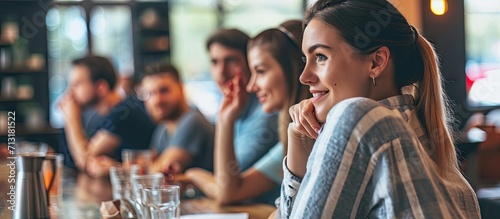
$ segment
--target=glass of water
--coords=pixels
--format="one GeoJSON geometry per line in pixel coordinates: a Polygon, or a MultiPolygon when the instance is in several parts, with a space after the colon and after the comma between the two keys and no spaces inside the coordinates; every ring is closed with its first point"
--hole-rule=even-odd
{"type": "Polygon", "coordinates": [[[180,195],[180,187],[177,185],[165,185],[160,187],[154,187],[144,188],[143,193],[143,198],[148,210],[149,210],[152,219],[180,219],[180,195]]]}
{"type": "Polygon", "coordinates": [[[130,189],[132,188],[131,181],[131,176],[133,175],[137,175],[139,171],[139,166],[135,165],[131,166],[127,168],[123,167],[111,167],[110,170],[110,180],[112,185],[113,197],[115,199],[119,199],[123,197],[121,196],[130,196],[125,198],[131,198],[131,194],[127,194],[127,190],[124,189],[130,189]]]}
{"type": "Polygon", "coordinates": [[[153,151],[149,150],[139,150],[126,149],[122,150],[122,162],[125,168],[126,167],[133,165],[138,165],[139,167],[139,174],[146,174],[150,173],[150,168],[151,168],[154,155],[153,151]]]}
{"type": "Polygon", "coordinates": [[[147,207],[144,200],[143,199],[143,192],[144,188],[160,188],[163,182],[163,174],[159,173],[152,173],[154,174],[138,175],[132,175],[131,177],[134,199],[134,200],[141,210],[141,218],[148,219],[152,217],[149,215],[149,211],[146,209],[147,207]]]}

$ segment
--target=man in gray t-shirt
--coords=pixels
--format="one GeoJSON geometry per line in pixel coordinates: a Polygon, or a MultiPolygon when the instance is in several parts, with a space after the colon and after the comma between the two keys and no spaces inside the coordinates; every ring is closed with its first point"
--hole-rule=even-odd
{"type": "Polygon", "coordinates": [[[213,162],[213,152],[214,132],[213,128],[198,110],[190,108],[186,100],[182,87],[182,83],[178,72],[172,65],[160,64],[158,65],[150,66],[145,70],[138,94],[143,99],[147,110],[152,119],[157,125],[151,140],[151,147],[156,149],[158,153],[158,157],[154,160],[153,166],[151,170],[155,172],[161,172],[178,173],[189,167],[200,167],[208,170],[212,170],[213,162]]]}
{"type": "Polygon", "coordinates": [[[190,109],[188,112],[184,113],[178,121],[175,133],[170,134],[166,126],[162,125],[157,126],[157,127],[153,133],[151,141],[151,147],[155,149],[160,154],[173,148],[176,148],[187,151],[192,157],[192,163],[183,168],[198,167],[211,171],[213,170],[213,154],[214,132],[211,124],[209,124],[202,114],[196,109],[190,109]]]}

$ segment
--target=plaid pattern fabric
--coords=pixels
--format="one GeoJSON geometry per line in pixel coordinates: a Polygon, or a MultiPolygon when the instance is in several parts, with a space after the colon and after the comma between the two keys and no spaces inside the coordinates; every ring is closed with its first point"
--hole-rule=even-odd
{"type": "Polygon", "coordinates": [[[329,113],[326,124],[322,128],[307,163],[307,172],[303,179],[299,179],[290,172],[286,166],[286,156],[283,163],[284,176],[278,208],[277,218],[447,218],[481,218],[475,193],[458,170],[442,177],[438,174],[435,164],[429,156],[432,152],[425,147],[427,139],[416,114],[415,105],[416,87],[407,87],[400,96],[396,96],[377,102],[364,98],[353,98],[338,103],[329,113]]]}

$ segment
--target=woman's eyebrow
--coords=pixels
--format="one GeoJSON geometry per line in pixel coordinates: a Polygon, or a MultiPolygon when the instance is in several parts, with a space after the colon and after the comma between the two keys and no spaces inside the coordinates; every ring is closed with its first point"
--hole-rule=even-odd
{"type": "Polygon", "coordinates": [[[308,48],[307,53],[311,53],[318,48],[321,48],[330,49],[332,48],[324,44],[316,44],[312,45],[312,46],[308,48]]]}

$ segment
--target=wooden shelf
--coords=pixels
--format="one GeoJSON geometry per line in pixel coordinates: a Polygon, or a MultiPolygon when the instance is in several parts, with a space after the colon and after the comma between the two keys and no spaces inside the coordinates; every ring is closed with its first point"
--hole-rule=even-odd
{"type": "Polygon", "coordinates": [[[138,73],[134,75],[135,80],[141,77],[142,70],[145,69],[148,64],[162,62],[169,62],[171,58],[171,41],[170,32],[169,5],[167,0],[163,1],[155,2],[149,2],[137,1],[135,7],[133,7],[132,19],[134,39],[134,58],[135,62],[134,65],[138,73]],[[148,15],[150,10],[154,11],[156,19],[153,23],[148,20],[143,20],[144,15],[148,15]]]}
{"type": "MultiPolygon", "coordinates": [[[[46,134],[54,134],[58,132],[50,126],[50,109],[49,76],[48,72],[49,60],[47,33],[47,27],[44,22],[36,26],[36,34],[31,34],[31,32],[22,31],[25,19],[30,18],[35,14],[39,17],[46,17],[47,10],[40,10],[40,2],[33,0],[23,0],[19,1],[7,0],[0,0],[0,15],[5,14],[9,16],[0,18],[0,22],[12,22],[19,28],[18,39],[23,39],[20,45],[19,50],[23,57],[16,57],[13,50],[17,47],[17,42],[8,42],[11,40],[2,38],[0,41],[1,50],[7,50],[6,54],[9,56],[8,64],[0,66],[0,82],[9,77],[14,78],[8,84],[12,86],[15,90],[12,95],[0,95],[0,103],[2,111],[15,110],[17,119],[15,128],[16,136],[29,138],[42,136],[42,141],[46,134]],[[31,109],[38,112],[37,118],[43,124],[48,125],[38,128],[34,127],[27,123],[31,109]],[[21,97],[28,97],[28,88],[26,87],[20,90],[21,86],[31,86],[29,93],[33,96],[30,98],[16,98],[22,93],[21,97]],[[26,59],[34,54],[42,55],[34,59],[32,65],[26,59]]],[[[9,135],[4,129],[6,124],[1,124],[0,137],[5,138],[9,135]]],[[[48,0],[47,2],[52,2],[52,0],[48,0]]]]}

